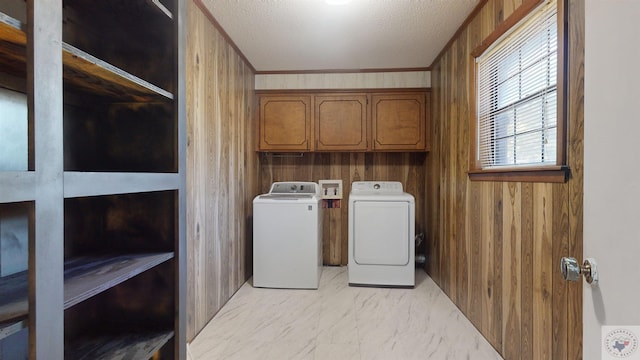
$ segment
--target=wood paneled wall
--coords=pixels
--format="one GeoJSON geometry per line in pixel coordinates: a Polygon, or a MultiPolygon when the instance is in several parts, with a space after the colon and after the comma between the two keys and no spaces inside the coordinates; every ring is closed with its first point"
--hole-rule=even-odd
{"type": "Polygon", "coordinates": [[[216,29],[194,1],[188,0],[187,61],[187,251],[188,259],[187,308],[187,340],[191,341],[196,335],[246,280],[251,274],[252,220],[250,216],[253,197],[258,193],[258,155],[254,152],[255,136],[253,130],[254,98],[254,74],[216,29]]]}
{"type": "Polygon", "coordinates": [[[323,262],[328,265],[346,265],[348,261],[348,196],[353,181],[401,181],[405,191],[415,196],[416,216],[416,234],[426,232],[425,225],[425,194],[426,190],[425,179],[426,153],[307,153],[299,157],[283,154],[282,156],[266,154],[262,154],[260,158],[260,188],[263,193],[268,191],[272,181],[317,181],[323,179],[343,179],[343,197],[340,208],[324,209],[323,224],[323,262]]]}
{"type": "Polygon", "coordinates": [[[561,256],[582,257],[583,127],[583,88],[584,0],[569,0],[568,131],[568,163],[571,169],[571,180],[563,184],[469,181],[467,174],[469,154],[470,79],[470,53],[481,41],[526,0],[488,0],[432,67],[432,117],[431,128],[432,150],[427,159],[427,197],[428,257],[427,270],[431,276],[499,352],[507,359],[581,359],[582,297],[581,282],[568,284],[562,280],[558,264],[561,256]]]}

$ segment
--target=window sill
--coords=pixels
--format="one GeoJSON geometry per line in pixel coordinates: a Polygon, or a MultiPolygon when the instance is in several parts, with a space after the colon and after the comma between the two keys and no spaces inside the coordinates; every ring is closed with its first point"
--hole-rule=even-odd
{"type": "Polygon", "coordinates": [[[468,171],[469,179],[473,181],[494,181],[517,182],[529,182],[552,183],[564,183],[570,178],[570,169],[566,166],[548,166],[546,167],[534,167],[512,168],[499,169],[481,170],[476,169],[468,171]]]}

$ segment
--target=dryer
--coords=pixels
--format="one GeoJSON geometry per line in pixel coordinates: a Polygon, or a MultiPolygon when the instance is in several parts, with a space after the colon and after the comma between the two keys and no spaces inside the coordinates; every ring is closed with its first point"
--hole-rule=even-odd
{"type": "Polygon", "coordinates": [[[274,182],[268,194],[256,196],[253,201],[253,287],[317,289],[322,270],[322,211],[319,185],[313,182],[274,182]]]}
{"type": "Polygon", "coordinates": [[[385,182],[365,181],[353,183],[349,197],[348,222],[348,251],[349,255],[348,264],[349,285],[408,287],[415,287],[415,201],[413,195],[403,191],[402,182],[385,182]]]}

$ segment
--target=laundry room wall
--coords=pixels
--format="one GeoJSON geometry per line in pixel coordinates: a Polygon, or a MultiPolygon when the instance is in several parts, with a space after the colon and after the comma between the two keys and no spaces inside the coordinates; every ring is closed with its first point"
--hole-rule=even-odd
{"type": "Polygon", "coordinates": [[[253,197],[258,193],[258,156],[254,150],[254,132],[246,129],[253,129],[254,93],[254,72],[213,24],[210,15],[199,1],[189,0],[187,6],[187,159],[187,340],[191,341],[252,273],[251,267],[252,221],[250,216],[253,197]]]}
{"type": "Polygon", "coordinates": [[[428,273],[500,353],[507,359],[581,359],[582,283],[565,283],[560,275],[558,264],[561,256],[580,256],[582,252],[583,120],[584,0],[568,0],[568,56],[567,85],[568,133],[567,157],[572,176],[566,183],[470,181],[467,174],[469,159],[470,90],[473,85],[470,80],[471,52],[488,35],[524,3],[536,3],[529,0],[484,0],[432,67],[431,151],[427,161],[428,273]]]}
{"type": "Polygon", "coordinates": [[[415,196],[416,220],[416,234],[426,232],[425,218],[426,198],[426,153],[306,153],[301,156],[297,155],[283,154],[278,155],[264,154],[260,155],[260,190],[264,193],[268,192],[271,183],[275,181],[317,181],[323,179],[343,179],[343,198],[340,208],[325,209],[323,219],[323,262],[327,265],[346,265],[348,261],[348,196],[353,181],[401,181],[405,191],[415,196]]]}

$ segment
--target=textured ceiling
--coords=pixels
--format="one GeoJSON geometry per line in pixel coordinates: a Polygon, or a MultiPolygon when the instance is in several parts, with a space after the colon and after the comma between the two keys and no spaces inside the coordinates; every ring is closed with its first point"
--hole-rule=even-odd
{"type": "Polygon", "coordinates": [[[326,4],[324,0],[201,0],[213,16],[257,71],[295,71],[318,70],[421,68],[428,67],[480,0],[352,0],[346,5],[334,6],[326,4]]]}

